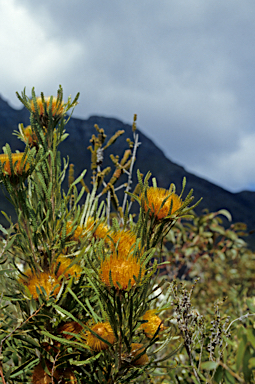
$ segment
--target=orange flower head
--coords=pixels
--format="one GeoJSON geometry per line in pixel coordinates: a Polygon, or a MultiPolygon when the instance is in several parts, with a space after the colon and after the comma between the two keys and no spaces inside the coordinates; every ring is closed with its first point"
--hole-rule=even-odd
{"type": "Polygon", "coordinates": [[[143,199],[144,204],[144,208],[146,212],[150,209],[150,216],[154,215],[159,220],[164,218],[169,215],[170,208],[172,205],[171,214],[174,214],[182,205],[182,201],[179,196],[174,193],[171,194],[165,202],[163,206],[161,207],[162,204],[169,194],[169,191],[165,189],[156,187],[149,187],[147,190],[147,194],[148,204],[146,200],[147,199],[143,199]]]}
{"type": "Polygon", "coordinates": [[[87,222],[86,229],[88,231],[93,231],[93,236],[96,238],[101,239],[105,239],[109,230],[108,226],[103,223],[99,223],[101,224],[97,225],[97,221],[94,220],[94,218],[90,217],[89,217],[87,222]],[[95,230],[93,229],[96,228],[95,230]]]}
{"type": "Polygon", "coordinates": [[[23,129],[23,133],[25,138],[25,142],[29,144],[30,146],[31,147],[36,146],[37,148],[38,144],[38,139],[36,134],[32,130],[31,125],[30,125],[23,129]]]}
{"type": "MultiPolygon", "coordinates": [[[[112,345],[115,341],[115,336],[113,331],[109,322],[102,322],[96,324],[89,328],[93,331],[98,335],[107,341],[112,345]]],[[[96,337],[93,333],[89,332],[88,333],[86,337],[86,342],[89,347],[93,350],[95,351],[99,351],[107,349],[109,346],[105,343],[96,337]]]]}
{"type": "Polygon", "coordinates": [[[39,296],[36,288],[37,288],[41,291],[41,287],[43,287],[48,297],[52,295],[56,297],[60,289],[60,283],[58,279],[54,275],[49,273],[50,272],[41,272],[38,274],[34,273],[30,270],[25,273],[27,277],[27,279],[21,278],[19,280],[20,283],[26,286],[33,297],[34,299],[38,299],[39,296]]]}
{"type": "Polygon", "coordinates": [[[68,279],[68,278],[76,276],[79,277],[81,273],[82,269],[78,264],[74,264],[73,266],[69,267],[73,260],[63,255],[60,255],[53,264],[51,268],[52,271],[56,276],[58,278],[63,275],[68,279]]]}
{"type": "Polygon", "coordinates": [[[12,173],[10,161],[9,156],[6,154],[0,154],[0,162],[2,163],[2,167],[3,171],[11,177],[22,176],[26,177],[29,169],[29,165],[26,161],[26,157],[25,159],[23,159],[24,155],[24,153],[14,153],[12,154],[11,155],[12,162],[13,164],[14,174],[12,173]]]}
{"type": "Polygon", "coordinates": [[[147,321],[147,322],[142,324],[140,328],[144,331],[147,337],[151,339],[154,336],[160,326],[160,330],[163,330],[164,328],[161,319],[155,314],[155,310],[148,310],[144,315],[142,319],[147,321]]]}
{"type": "MultiPolygon", "coordinates": [[[[119,244],[117,246],[117,252],[119,256],[123,257],[127,257],[134,249],[137,238],[136,238],[135,234],[130,231],[123,230],[119,230],[121,231],[114,232],[110,234],[115,244],[119,244]]],[[[115,248],[111,241],[110,245],[114,251],[115,248]]]]}
{"type": "MultiPolygon", "coordinates": [[[[44,370],[41,363],[39,363],[34,369],[32,377],[32,384],[51,384],[52,382],[52,377],[49,376],[44,370]]],[[[74,374],[70,369],[66,369],[65,371],[55,370],[53,376],[55,380],[53,381],[57,380],[57,382],[63,384],[68,383],[73,384],[77,384],[77,381],[74,374]]],[[[51,367],[49,363],[46,363],[49,372],[51,373],[51,367]]]]}
{"type": "Polygon", "coordinates": [[[110,257],[105,259],[101,264],[100,277],[102,282],[104,282],[107,286],[111,287],[110,274],[111,272],[111,279],[113,284],[116,289],[120,289],[120,288],[117,282],[121,285],[121,289],[123,290],[127,289],[129,281],[131,282],[131,286],[134,286],[136,283],[134,276],[138,279],[140,273],[141,278],[145,275],[145,270],[141,263],[133,257],[126,258],[116,254],[117,253],[113,253],[110,257]]]}
{"type": "MultiPolygon", "coordinates": [[[[51,112],[53,117],[60,117],[65,113],[65,109],[64,104],[63,102],[60,103],[58,99],[55,97],[53,97],[52,100],[52,112],[51,112]]],[[[44,103],[43,102],[41,97],[37,97],[36,100],[38,108],[39,114],[41,116],[45,115],[44,103]]],[[[46,104],[46,114],[48,117],[49,111],[50,101],[50,97],[45,97],[44,100],[46,104]]],[[[35,106],[33,100],[31,100],[31,108],[34,113],[35,111],[35,106]]]]}
{"type": "Polygon", "coordinates": [[[62,334],[63,337],[67,339],[71,339],[73,336],[63,332],[67,332],[75,334],[79,334],[81,332],[82,328],[82,326],[78,323],[74,321],[70,321],[72,322],[68,322],[63,325],[58,329],[58,333],[61,334],[62,334]]]}
{"type": "MultiPolygon", "coordinates": [[[[127,256],[129,254],[130,250],[131,247],[134,246],[136,239],[137,238],[133,235],[132,235],[131,231],[119,230],[119,231],[111,233],[110,235],[112,238],[115,244],[117,244],[117,248],[118,254],[122,256],[126,255],[127,256]]],[[[113,250],[116,248],[114,247],[112,243],[113,250]]]]}
{"type": "MultiPolygon", "coordinates": [[[[132,343],[131,346],[131,355],[134,359],[136,357],[143,352],[145,348],[144,349],[143,344],[136,343],[132,343]]],[[[149,359],[148,355],[145,353],[138,358],[138,359],[131,363],[136,366],[140,366],[144,365],[148,363],[149,359]]]]}
{"type": "MultiPolygon", "coordinates": [[[[78,225],[71,237],[71,241],[72,240],[79,242],[80,242],[83,236],[84,230],[84,228],[82,226],[78,225]]],[[[66,234],[67,236],[71,233],[73,225],[73,223],[72,221],[68,221],[66,225],[66,234]]]]}

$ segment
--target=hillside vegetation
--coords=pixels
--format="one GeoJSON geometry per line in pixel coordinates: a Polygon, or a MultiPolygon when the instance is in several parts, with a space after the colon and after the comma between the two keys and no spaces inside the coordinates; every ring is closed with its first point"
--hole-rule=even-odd
{"type": "Polygon", "coordinates": [[[33,88],[31,99],[23,92],[17,95],[30,114],[30,124],[18,124],[15,134],[23,146],[22,152],[14,150],[7,142],[0,157],[0,182],[17,215],[15,221],[6,213],[2,213],[8,224],[0,226],[1,325],[0,330],[0,376],[3,383],[59,384],[180,383],[255,383],[254,278],[254,255],[244,240],[248,232],[245,224],[232,222],[231,214],[224,208],[215,212],[196,210],[202,203],[187,187],[185,177],[177,186],[172,182],[165,188],[158,187],[158,181],[149,172],[143,174],[134,166],[140,147],[140,138],[136,128],[136,115],[122,155],[114,153],[114,143],[123,137],[124,130],[116,130],[109,135],[101,126],[95,125],[90,141],[90,177],[86,178],[88,169],[82,169],[76,178],[76,167],[58,151],[67,139],[66,125],[72,122],[68,114],[77,104],[79,95],[65,102],[61,86],[55,97],[36,96],[33,88]],[[109,149],[111,162],[105,161],[109,149]]]}

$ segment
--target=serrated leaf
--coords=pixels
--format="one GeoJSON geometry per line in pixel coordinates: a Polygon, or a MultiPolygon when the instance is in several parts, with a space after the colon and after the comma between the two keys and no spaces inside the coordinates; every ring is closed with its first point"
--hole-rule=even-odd
{"type": "Polygon", "coordinates": [[[88,364],[96,360],[100,357],[101,353],[100,351],[100,353],[85,360],[79,361],[71,360],[71,363],[72,365],[81,366],[88,364]]]}

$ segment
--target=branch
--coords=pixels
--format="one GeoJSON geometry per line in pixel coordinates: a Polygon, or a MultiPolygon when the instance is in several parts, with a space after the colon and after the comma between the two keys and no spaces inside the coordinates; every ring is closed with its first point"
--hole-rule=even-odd
{"type": "Polygon", "coordinates": [[[255,316],[255,312],[254,314],[246,313],[248,314],[243,315],[238,318],[235,319],[231,322],[226,330],[227,333],[229,329],[231,327],[233,323],[239,320],[242,321],[242,320],[251,316],[255,316]]]}
{"type": "MultiPolygon", "coordinates": [[[[140,144],[138,141],[138,137],[139,138],[138,134],[134,134],[134,146],[132,155],[131,162],[128,175],[128,179],[127,186],[125,192],[129,192],[130,188],[131,190],[132,178],[132,173],[135,161],[137,149],[140,144]]],[[[122,207],[123,213],[124,211],[127,199],[127,193],[125,193],[123,201],[122,207]]]]}
{"type": "Polygon", "coordinates": [[[220,361],[219,360],[219,364],[225,369],[234,377],[241,383],[245,383],[243,379],[237,374],[230,369],[227,365],[220,361]]]}

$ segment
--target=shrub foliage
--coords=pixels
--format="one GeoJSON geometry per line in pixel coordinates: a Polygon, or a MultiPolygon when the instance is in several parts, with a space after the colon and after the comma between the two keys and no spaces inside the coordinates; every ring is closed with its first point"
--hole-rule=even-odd
{"type": "Polygon", "coordinates": [[[76,106],[79,95],[65,103],[61,86],[56,97],[37,97],[33,88],[31,100],[24,92],[16,95],[30,112],[30,124],[27,128],[20,124],[16,136],[25,143],[24,153],[13,152],[7,142],[0,157],[0,174],[1,184],[16,210],[18,219],[16,224],[4,213],[10,224],[9,228],[2,228],[0,263],[1,285],[0,376],[3,383],[78,383],[216,383],[253,382],[255,362],[255,337],[252,318],[255,308],[253,297],[254,256],[240,236],[244,236],[244,225],[238,224],[225,229],[219,216],[231,217],[225,210],[196,217],[193,210],[196,204],[192,206],[193,192],[185,193],[185,179],[180,197],[176,195],[174,183],[167,190],[157,187],[156,179],[137,174],[137,185],[133,186],[133,168],[139,143],[135,115],[133,125],[133,136],[127,143],[127,149],[121,158],[111,154],[113,166],[104,168],[104,150],[113,144],[123,132],[118,130],[108,141],[104,129],[96,126],[90,144],[92,179],[85,182],[86,169],[76,179],[74,166],[60,156],[59,145],[69,135],[64,131],[69,119],[67,112],[76,106]],[[63,181],[68,176],[68,191],[63,190],[63,181]],[[131,213],[134,203],[138,207],[137,214],[131,213]]]}

